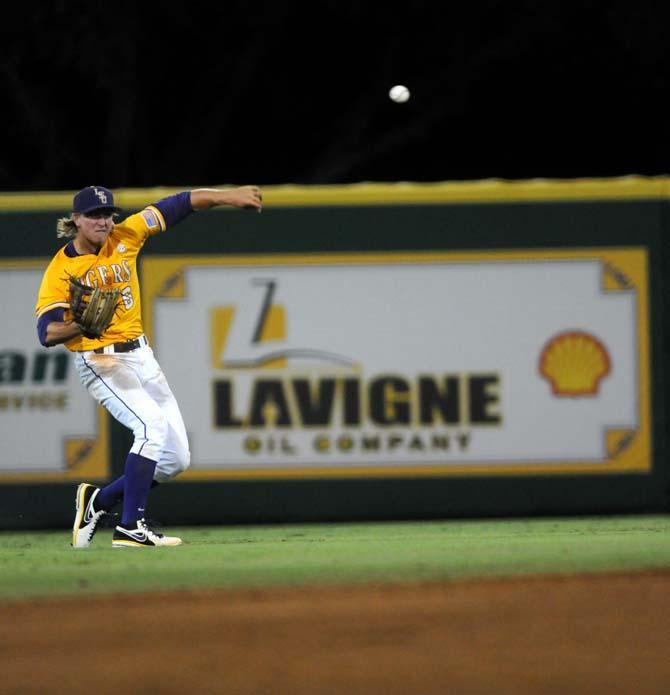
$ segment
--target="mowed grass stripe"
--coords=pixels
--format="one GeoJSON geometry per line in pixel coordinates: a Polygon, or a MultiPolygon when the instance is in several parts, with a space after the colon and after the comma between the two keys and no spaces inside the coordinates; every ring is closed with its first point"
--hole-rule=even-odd
{"type": "Polygon", "coordinates": [[[70,535],[67,531],[34,533],[0,533],[0,599],[85,593],[129,592],[226,587],[259,587],[284,585],[383,582],[446,581],[457,579],[557,573],[573,573],[670,568],[670,516],[624,516],[616,517],[409,522],[399,523],[325,524],[237,527],[190,527],[168,531],[184,538],[184,546],[154,550],[112,549],[110,530],[101,529],[90,549],[74,551],[69,545],[70,535]]]}

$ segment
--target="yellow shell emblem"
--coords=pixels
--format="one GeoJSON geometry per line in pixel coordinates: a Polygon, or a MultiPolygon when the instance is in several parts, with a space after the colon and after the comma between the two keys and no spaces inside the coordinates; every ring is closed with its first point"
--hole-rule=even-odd
{"type": "Polygon", "coordinates": [[[554,396],[587,396],[596,394],[601,380],[609,373],[611,368],[609,355],[604,345],[591,334],[579,331],[568,331],[553,337],[545,346],[541,352],[539,366],[540,374],[550,382],[554,396]]]}

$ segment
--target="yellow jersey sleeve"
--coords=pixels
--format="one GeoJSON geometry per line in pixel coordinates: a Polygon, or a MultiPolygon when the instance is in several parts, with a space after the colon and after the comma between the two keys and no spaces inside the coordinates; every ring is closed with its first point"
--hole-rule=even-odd
{"type": "Polygon", "coordinates": [[[69,279],[65,262],[64,261],[65,256],[61,250],[53,259],[45,271],[38,293],[38,297],[35,310],[37,318],[50,310],[58,308],[69,309],[69,279]]]}
{"type": "Polygon", "coordinates": [[[164,216],[158,208],[152,205],[149,205],[141,211],[127,218],[116,227],[124,228],[129,233],[136,236],[143,243],[148,237],[158,233],[167,229],[167,225],[164,216]]]}

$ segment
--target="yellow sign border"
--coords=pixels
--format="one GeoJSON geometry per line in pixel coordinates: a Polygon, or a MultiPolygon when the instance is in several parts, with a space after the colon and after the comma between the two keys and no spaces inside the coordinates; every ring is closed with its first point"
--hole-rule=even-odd
{"type": "MultiPolygon", "coordinates": [[[[409,182],[303,186],[290,184],[263,187],[264,205],[267,209],[293,207],[379,205],[490,203],[632,200],[670,200],[670,176],[651,177],[631,175],[619,177],[602,178],[510,180],[492,179],[419,183],[409,182]]],[[[42,191],[32,192],[0,193],[0,212],[70,211],[75,191],[42,191]]],[[[137,210],[166,196],[199,186],[183,187],[161,187],[138,189],[115,189],[115,203],[126,210],[137,210]]],[[[233,184],[218,185],[214,187],[227,187],[233,184]]],[[[220,211],[231,210],[225,207],[216,209],[220,211]]]]}
{"type": "Polygon", "coordinates": [[[635,291],[637,297],[638,385],[639,426],[633,437],[628,431],[610,430],[607,434],[608,450],[612,452],[611,458],[603,462],[567,462],[508,464],[472,463],[459,465],[375,466],[301,468],[279,467],[268,469],[255,468],[228,470],[190,470],[180,476],[180,480],[319,478],[486,476],[514,475],[648,473],[652,467],[650,375],[649,271],[648,253],[645,247],[595,247],[575,249],[528,249],[505,251],[488,250],[469,252],[399,252],[371,253],[285,254],[214,256],[146,257],[142,264],[142,285],[147,309],[144,319],[145,330],[151,341],[153,334],[153,307],[157,297],[178,299],[184,296],[184,268],[191,266],[214,266],[218,267],[309,265],[414,264],[443,262],[466,263],[501,261],[533,261],[596,260],[601,262],[603,291],[635,291]]]}

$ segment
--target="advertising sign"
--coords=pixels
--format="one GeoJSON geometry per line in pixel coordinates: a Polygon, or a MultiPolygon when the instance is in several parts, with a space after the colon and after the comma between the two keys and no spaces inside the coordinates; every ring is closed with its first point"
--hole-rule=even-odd
{"type": "Polygon", "coordinates": [[[2,443],[0,458],[0,482],[50,482],[105,479],[109,470],[107,418],[103,410],[97,406],[80,383],[75,371],[71,354],[63,347],[44,348],[39,343],[36,330],[35,303],[41,278],[48,261],[0,261],[0,293],[5,299],[3,306],[3,329],[0,335],[0,436],[2,443]]]}
{"type": "Polygon", "coordinates": [[[440,475],[643,472],[651,468],[648,291],[647,255],[643,248],[535,250],[509,252],[356,254],[246,257],[146,258],[142,266],[145,324],[154,348],[182,409],[192,448],[192,467],[185,478],[440,475]]]}

